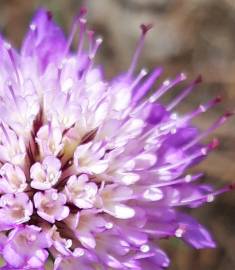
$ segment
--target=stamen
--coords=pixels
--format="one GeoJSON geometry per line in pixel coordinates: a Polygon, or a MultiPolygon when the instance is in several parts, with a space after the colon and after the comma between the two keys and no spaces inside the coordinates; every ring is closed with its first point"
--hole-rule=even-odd
{"type": "Polygon", "coordinates": [[[8,82],[8,87],[11,95],[13,99],[16,106],[18,106],[18,104],[16,96],[11,82],[9,80],[8,82]]]}
{"type": "Polygon", "coordinates": [[[234,190],[235,188],[235,183],[233,183],[229,185],[228,189],[230,190],[234,190]]]}
{"type": "Polygon", "coordinates": [[[192,81],[192,84],[184,90],[183,90],[181,94],[177,97],[167,106],[167,110],[169,111],[173,109],[175,107],[190,93],[194,88],[197,84],[201,83],[202,79],[201,75],[200,77],[199,75],[193,83],[192,81]]]}
{"type": "Polygon", "coordinates": [[[183,146],[183,151],[184,151],[190,148],[200,141],[201,140],[206,137],[216,129],[218,128],[225,123],[228,119],[230,117],[234,115],[234,112],[228,112],[226,113],[216,121],[215,122],[213,125],[203,132],[200,133],[197,137],[184,147],[183,146]]]}
{"type": "Polygon", "coordinates": [[[85,7],[81,7],[80,10],[80,14],[79,15],[80,17],[84,17],[87,13],[87,9],[85,7]]]}
{"type": "Polygon", "coordinates": [[[65,49],[65,54],[66,56],[68,52],[73,41],[75,35],[78,28],[78,24],[79,20],[80,17],[75,17],[74,22],[73,22],[71,31],[69,36],[68,39],[65,49]]]}
{"type": "Polygon", "coordinates": [[[175,129],[176,127],[180,126],[196,117],[202,113],[205,113],[206,111],[220,102],[221,102],[221,98],[219,97],[215,97],[217,98],[213,99],[207,103],[205,104],[200,105],[196,110],[190,113],[182,118],[174,117],[173,119],[174,114],[171,115],[171,119],[175,121],[173,121],[169,123],[161,125],[159,128],[161,131],[165,131],[171,129],[171,128],[175,129]]]}
{"type": "Polygon", "coordinates": [[[108,222],[105,224],[105,228],[108,229],[112,229],[113,227],[113,223],[112,222],[108,222]]]}
{"type": "Polygon", "coordinates": [[[5,137],[10,145],[11,141],[7,131],[2,121],[0,124],[0,126],[1,128],[5,136],[5,137]]]}
{"type": "Polygon", "coordinates": [[[152,95],[149,99],[149,102],[152,103],[156,101],[170,89],[174,88],[172,87],[183,81],[186,79],[186,75],[183,73],[182,73],[175,78],[176,79],[171,80],[167,80],[163,82],[161,87],[158,89],[156,93],[152,95]]]}
{"type": "Polygon", "coordinates": [[[183,206],[188,205],[193,203],[202,202],[209,203],[213,201],[214,201],[215,197],[224,193],[230,190],[229,186],[228,186],[214,192],[208,193],[210,194],[203,195],[197,198],[195,198],[188,200],[183,201],[180,203],[173,204],[170,206],[183,206]]]}
{"type": "Polygon", "coordinates": [[[72,94],[71,92],[67,92],[66,95],[64,106],[64,108],[65,110],[68,105],[72,94]]]}
{"type": "Polygon", "coordinates": [[[31,24],[30,26],[30,30],[35,31],[36,31],[37,27],[35,24],[31,24]]]}
{"type": "Polygon", "coordinates": [[[61,76],[63,68],[63,64],[62,64],[58,66],[57,73],[57,80],[59,86],[60,84],[61,76]]]}
{"type": "Polygon", "coordinates": [[[72,25],[72,29],[69,36],[68,41],[66,45],[65,51],[65,55],[67,54],[72,43],[75,35],[78,28],[79,20],[83,18],[86,14],[87,12],[86,8],[81,8],[79,14],[76,16],[75,17],[72,25]]]}
{"type": "Polygon", "coordinates": [[[47,18],[50,22],[51,21],[53,17],[53,15],[51,11],[49,10],[46,12],[47,18]]]}
{"type": "Polygon", "coordinates": [[[136,78],[131,85],[131,89],[134,89],[139,83],[148,73],[149,72],[145,69],[142,69],[139,74],[136,78]]]}
{"type": "Polygon", "coordinates": [[[5,43],[4,45],[6,49],[8,54],[14,70],[15,72],[16,78],[19,85],[21,84],[20,79],[19,71],[18,71],[15,59],[14,58],[13,51],[11,45],[9,43],[5,43]]]}
{"type": "Polygon", "coordinates": [[[140,246],[140,251],[144,253],[146,253],[150,251],[150,249],[149,245],[145,244],[144,244],[140,246]]]}
{"type": "Polygon", "coordinates": [[[215,198],[216,197],[212,194],[207,195],[207,198],[206,199],[208,203],[213,202],[215,198]]]}
{"type": "Polygon", "coordinates": [[[161,188],[171,186],[182,184],[189,183],[193,182],[201,178],[204,174],[202,173],[198,173],[198,174],[191,176],[193,175],[187,175],[184,177],[179,179],[173,180],[175,181],[164,182],[160,182],[156,184],[150,186],[152,187],[161,188]]]}
{"type": "Polygon", "coordinates": [[[196,117],[202,113],[205,113],[206,112],[214,106],[221,102],[222,100],[220,96],[217,97],[211,100],[205,104],[198,105],[200,106],[194,111],[190,113],[183,118],[183,122],[186,122],[191,120],[196,117]]]}
{"type": "Polygon", "coordinates": [[[133,103],[135,103],[142,99],[146,94],[155,82],[157,78],[161,75],[162,71],[162,69],[161,68],[157,68],[147,79],[135,92],[133,98],[133,103]]]}
{"type": "Polygon", "coordinates": [[[173,169],[184,164],[185,164],[189,163],[195,159],[208,154],[209,150],[211,150],[211,148],[209,144],[207,147],[204,147],[200,149],[200,150],[195,153],[191,155],[186,157],[187,158],[182,158],[180,161],[176,162],[173,164],[167,165],[162,167],[156,170],[160,173],[168,170],[173,169]]]}
{"type": "Polygon", "coordinates": [[[144,45],[145,37],[147,33],[153,26],[152,24],[144,25],[143,23],[140,27],[142,31],[142,33],[139,40],[137,44],[137,47],[133,57],[132,60],[131,64],[128,71],[127,76],[128,77],[130,78],[132,76],[135,69],[137,65],[137,63],[144,45]]]}
{"type": "Polygon", "coordinates": [[[81,81],[85,79],[87,73],[90,69],[92,64],[92,59],[89,57],[87,57],[86,62],[81,70],[78,71],[78,76],[81,81]]]}
{"type": "MultiPolygon", "coordinates": [[[[187,175],[185,178],[185,182],[188,183],[192,182],[192,176],[191,175],[187,175]]],[[[202,173],[201,175],[203,175],[202,173]]]]}
{"type": "Polygon", "coordinates": [[[175,230],[175,235],[177,238],[181,238],[184,234],[186,231],[186,225],[184,224],[180,224],[176,231],[175,230]]]}
{"type": "Polygon", "coordinates": [[[95,41],[94,47],[92,49],[90,55],[89,53],[89,58],[93,59],[94,58],[96,54],[98,49],[102,43],[103,41],[102,37],[98,37],[95,41]]]}
{"type": "Polygon", "coordinates": [[[94,36],[95,32],[92,30],[88,30],[87,32],[89,47],[89,54],[93,53],[92,52],[93,47],[94,43],[93,45],[94,41],[94,36]]]}
{"type": "Polygon", "coordinates": [[[77,53],[77,57],[80,57],[83,47],[84,41],[84,36],[86,29],[86,23],[87,23],[86,19],[82,18],[79,19],[80,31],[79,40],[77,53]]]}
{"type": "Polygon", "coordinates": [[[51,121],[48,121],[48,136],[49,138],[52,134],[52,125],[51,121]]]}

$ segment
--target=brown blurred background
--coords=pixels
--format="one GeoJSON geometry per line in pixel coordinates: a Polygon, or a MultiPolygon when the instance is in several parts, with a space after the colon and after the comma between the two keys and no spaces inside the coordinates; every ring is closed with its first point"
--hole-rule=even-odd
{"type": "MultiPolygon", "coordinates": [[[[155,26],[148,36],[143,54],[140,61],[140,66],[144,66],[149,69],[159,65],[163,66],[165,70],[163,78],[172,77],[184,70],[191,80],[199,74],[203,75],[204,83],[193,92],[177,110],[184,112],[193,109],[197,104],[217,95],[221,95],[225,101],[216,108],[194,121],[202,130],[209,126],[223,111],[235,109],[235,0],[86,0],[86,4],[89,8],[89,25],[94,29],[105,39],[97,62],[104,63],[107,76],[109,77],[127,68],[140,32],[138,26],[142,23],[152,22],[155,26]]],[[[218,248],[213,250],[196,251],[179,242],[163,243],[173,260],[170,270],[235,270],[235,192],[221,196],[213,203],[201,209],[192,211],[194,215],[211,229],[218,243],[218,248]]],[[[53,12],[55,18],[68,34],[73,17],[78,11],[83,1],[75,0],[56,0],[52,1],[40,0],[0,0],[0,30],[13,44],[19,47],[33,12],[40,6],[45,6],[53,12]]],[[[235,120],[231,119],[228,123],[213,134],[220,139],[220,147],[197,170],[203,169],[206,173],[205,180],[218,186],[235,181],[235,120]]],[[[165,101],[169,100],[169,96],[165,101]]]]}

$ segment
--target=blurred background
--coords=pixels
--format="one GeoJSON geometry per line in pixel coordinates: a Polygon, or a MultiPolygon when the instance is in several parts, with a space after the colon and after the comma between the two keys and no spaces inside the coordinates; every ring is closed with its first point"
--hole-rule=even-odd
{"type": "MultiPolygon", "coordinates": [[[[146,45],[140,60],[140,67],[152,68],[156,66],[163,66],[165,71],[162,79],[173,77],[178,73],[185,72],[191,80],[201,73],[204,82],[177,108],[182,113],[194,109],[198,104],[220,94],[223,98],[222,104],[194,121],[201,129],[205,129],[211,125],[215,119],[225,111],[235,109],[235,0],[86,0],[85,4],[89,10],[89,26],[105,39],[97,61],[105,65],[105,71],[108,78],[125,70],[128,66],[140,33],[139,28],[140,23],[154,23],[154,28],[149,34],[146,40],[146,45]]],[[[235,270],[235,192],[222,196],[208,206],[192,211],[194,215],[212,231],[218,243],[218,248],[214,250],[195,251],[177,240],[169,243],[162,243],[172,258],[171,270],[235,270]]],[[[40,6],[46,7],[52,11],[56,20],[63,26],[64,30],[68,34],[74,16],[82,5],[82,1],[76,0],[58,0],[54,1],[44,0],[0,0],[0,30],[15,46],[19,47],[33,13],[40,6]]],[[[212,135],[220,139],[220,146],[197,170],[206,171],[205,180],[217,186],[235,181],[235,120],[232,119],[212,135]]],[[[179,89],[175,89],[171,95],[176,95],[179,89]]],[[[167,102],[172,96],[167,96],[164,101],[167,102]]]]}

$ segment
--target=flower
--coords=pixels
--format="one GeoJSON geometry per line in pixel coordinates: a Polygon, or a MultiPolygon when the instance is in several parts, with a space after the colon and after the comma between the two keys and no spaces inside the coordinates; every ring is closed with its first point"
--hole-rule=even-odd
{"type": "Polygon", "coordinates": [[[163,238],[178,237],[196,248],[214,247],[215,243],[207,231],[191,217],[179,211],[179,207],[197,207],[207,202],[213,201],[215,196],[229,189],[229,186],[215,192],[211,186],[196,182],[202,177],[202,172],[194,175],[187,174],[187,169],[204,159],[218,144],[216,138],[206,146],[200,141],[227,120],[231,113],[226,113],[207,130],[202,133],[190,123],[193,118],[205,112],[220,101],[219,97],[200,105],[195,110],[184,115],[176,114],[175,108],[194,88],[201,80],[200,76],[165,107],[159,101],[161,96],[187,78],[184,73],[173,79],[165,80],[158,89],[150,94],[152,87],[162,72],[162,68],[157,68],[150,73],[143,69],[138,75],[134,75],[139,55],[143,46],[145,37],[151,26],[141,25],[142,33],[136,51],[128,71],[110,81],[105,80],[102,69],[94,63],[94,57],[103,39],[96,38],[93,31],[88,30],[85,18],[86,12],[84,8],[75,19],[70,36],[66,40],[60,28],[54,23],[51,13],[41,9],[35,16],[19,53],[1,38],[0,43],[1,60],[0,65],[0,116],[0,182],[0,253],[6,263],[2,269],[44,269],[47,262],[52,261],[54,270],[91,269],[159,269],[167,268],[170,262],[167,256],[158,246],[158,241],[163,238]],[[73,53],[69,48],[79,25],[80,37],[77,50],[73,53]],[[88,49],[84,44],[84,38],[88,39],[88,49]]]}

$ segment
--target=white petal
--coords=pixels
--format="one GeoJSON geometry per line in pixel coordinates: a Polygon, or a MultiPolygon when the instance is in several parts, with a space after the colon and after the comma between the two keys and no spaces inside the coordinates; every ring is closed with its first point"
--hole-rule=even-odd
{"type": "Polygon", "coordinates": [[[127,185],[130,185],[136,183],[140,178],[141,177],[137,174],[133,173],[121,173],[117,176],[119,177],[120,175],[120,178],[116,179],[123,183],[127,185]]]}
{"type": "Polygon", "coordinates": [[[100,161],[94,162],[94,164],[89,165],[88,169],[92,172],[96,174],[100,174],[104,172],[108,167],[108,162],[107,160],[104,160],[100,161]]]}
{"type": "Polygon", "coordinates": [[[96,245],[96,242],[92,234],[88,232],[80,232],[79,236],[78,237],[84,247],[90,248],[94,249],[96,245]]]}
{"type": "Polygon", "coordinates": [[[104,210],[108,213],[116,217],[117,218],[123,219],[127,219],[131,218],[135,216],[135,212],[134,209],[123,204],[113,204],[111,205],[105,206],[104,210]]]}
{"type": "Polygon", "coordinates": [[[163,191],[162,193],[161,189],[155,187],[151,187],[145,191],[143,195],[144,199],[152,201],[157,201],[162,199],[163,197],[163,191]]]}

